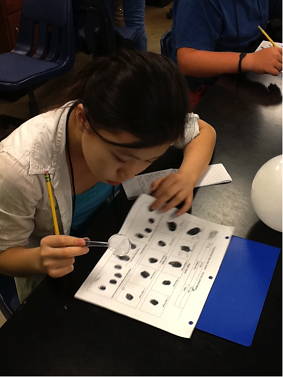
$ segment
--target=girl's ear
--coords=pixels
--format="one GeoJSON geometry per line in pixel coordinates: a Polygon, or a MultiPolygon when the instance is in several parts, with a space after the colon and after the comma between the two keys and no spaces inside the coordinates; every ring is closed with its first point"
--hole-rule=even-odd
{"type": "Polygon", "coordinates": [[[76,117],[78,125],[81,130],[85,130],[85,129],[89,130],[90,128],[90,126],[87,120],[84,108],[85,107],[81,104],[79,104],[76,108],[76,117]]]}

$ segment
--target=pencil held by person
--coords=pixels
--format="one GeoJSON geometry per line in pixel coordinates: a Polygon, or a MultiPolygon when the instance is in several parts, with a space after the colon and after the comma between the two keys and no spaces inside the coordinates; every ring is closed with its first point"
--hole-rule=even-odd
{"type": "Polygon", "coordinates": [[[264,34],[266,38],[271,42],[274,47],[278,47],[277,46],[275,43],[263,29],[259,26],[258,25],[259,30],[263,33],[263,36],[264,34]]]}
{"type": "Polygon", "coordinates": [[[45,171],[45,177],[48,193],[50,204],[52,215],[54,227],[55,235],[59,235],[60,234],[59,231],[58,223],[56,214],[54,200],[52,191],[51,180],[50,175],[48,171],[45,171]]]}

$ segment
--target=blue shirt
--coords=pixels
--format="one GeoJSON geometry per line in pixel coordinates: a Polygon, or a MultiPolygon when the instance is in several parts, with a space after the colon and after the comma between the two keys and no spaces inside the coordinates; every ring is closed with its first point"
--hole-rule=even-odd
{"type": "Polygon", "coordinates": [[[114,187],[106,183],[98,182],[95,186],[85,192],[81,194],[76,194],[75,202],[75,206],[74,213],[72,219],[72,229],[77,229],[80,225],[84,223],[85,220],[99,208],[101,204],[107,200],[113,193],[119,189],[119,185],[114,187]]]}

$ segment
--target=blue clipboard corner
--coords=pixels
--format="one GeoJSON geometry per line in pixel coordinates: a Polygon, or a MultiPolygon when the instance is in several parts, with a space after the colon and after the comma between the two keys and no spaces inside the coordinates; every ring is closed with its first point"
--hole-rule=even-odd
{"type": "Polygon", "coordinates": [[[196,326],[197,329],[210,333],[245,346],[251,346],[256,329],[273,275],[281,249],[238,237],[233,236],[229,245],[216,278],[196,326]]]}

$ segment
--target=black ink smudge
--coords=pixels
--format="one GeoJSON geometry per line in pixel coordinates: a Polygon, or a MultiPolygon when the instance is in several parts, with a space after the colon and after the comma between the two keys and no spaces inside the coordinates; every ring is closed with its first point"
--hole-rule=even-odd
{"type": "Polygon", "coordinates": [[[144,235],[140,233],[136,233],[138,234],[134,235],[138,238],[144,238],[144,235]]]}
{"type": "Polygon", "coordinates": [[[148,228],[147,229],[146,227],[145,232],[150,233],[152,232],[152,229],[148,228]]]}
{"type": "Polygon", "coordinates": [[[120,273],[117,273],[113,275],[118,278],[122,278],[122,275],[120,273]]]}
{"type": "Polygon", "coordinates": [[[168,227],[170,231],[175,231],[177,227],[177,224],[174,222],[167,222],[168,227]]]}
{"type": "Polygon", "coordinates": [[[106,290],[106,287],[104,286],[100,286],[99,289],[102,290],[106,290]]]}
{"type": "Polygon", "coordinates": [[[150,257],[152,258],[149,258],[149,262],[151,263],[155,263],[159,260],[155,258],[150,257]]]}
{"type": "Polygon", "coordinates": [[[152,225],[155,221],[155,219],[151,218],[149,218],[148,220],[152,225]]]}
{"type": "Polygon", "coordinates": [[[172,283],[168,280],[165,280],[161,283],[164,285],[169,285],[172,283]]]}
{"type": "Polygon", "coordinates": [[[128,300],[132,300],[133,298],[133,296],[132,295],[128,293],[127,295],[126,293],[126,297],[128,300]]]}
{"type": "Polygon", "coordinates": [[[183,245],[182,247],[181,245],[181,250],[186,252],[190,252],[191,250],[189,246],[187,246],[183,245]]]}
{"type": "Polygon", "coordinates": [[[118,270],[122,269],[122,266],[118,265],[117,265],[114,266],[115,269],[120,269],[118,270]]]}
{"type": "Polygon", "coordinates": [[[191,229],[186,233],[189,235],[196,235],[197,234],[202,230],[198,227],[196,227],[191,229]]]}
{"type": "Polygon", "coordinates": [[[150,276],[150,275],[147,271],[143,271],[142,273],[141,271],[141,276],[144,278],[146,278],[150,276]]]}
{"type": "Polygon", "coordinates": [[[135,249],[137,246],[135,244],[131,243],[131,249],[135,249]]]}
{"type": "Polygon", "coordinates": [[[158,301],[154,299],[153,299],[149,301],[151,302],[150,303],[155,306],[158,305],[158,301]]]}
{"type": "Polygon", "coordinates": [[[160,240],[158,243],[158,245],[163,247],[167,245],[166,244],[164,241],[160,240]]]}
{"type": "Polygon", "coordinates": [[[177,261],[176,261],[169,262],[170,265],[175,268],[179,268],[183,265],[179,262],[177,261]]]}
{"type": "Polygon", "coordinates": [[[129,261],[130,257],[126,255],[122,255],[124,256],[118,256],[119,259],[125,261],[129,261]]]}
{"type": "Polygon", "coordinates": [[[108,282],[110,282],[110,284],[117,284],[117,281],[114,279],[112,279],[108,282]]]}

